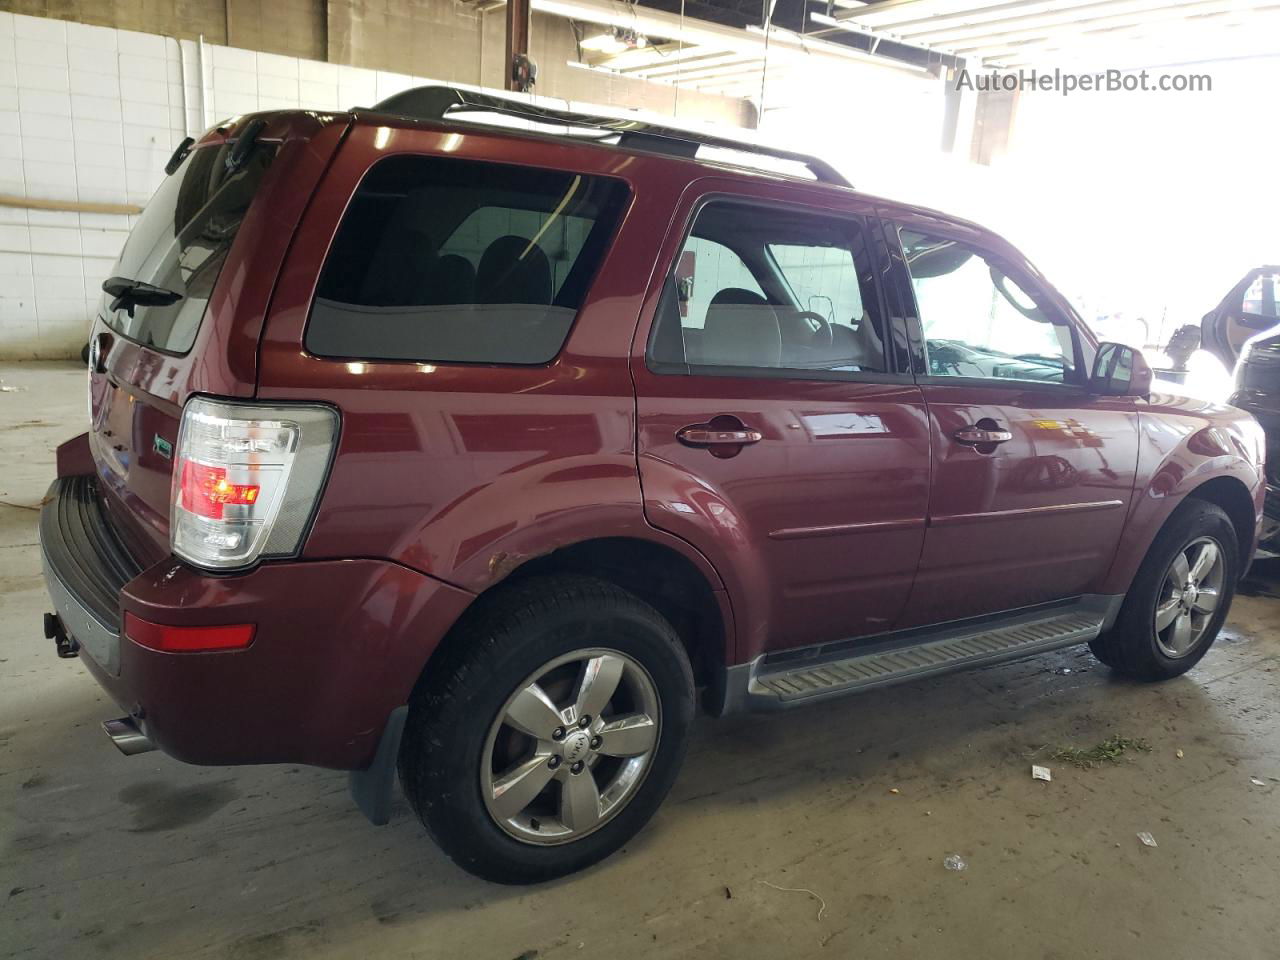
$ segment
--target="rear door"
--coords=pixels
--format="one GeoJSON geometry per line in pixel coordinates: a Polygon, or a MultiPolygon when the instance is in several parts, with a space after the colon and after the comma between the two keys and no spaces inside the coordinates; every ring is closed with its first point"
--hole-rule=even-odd
{"type": "Polygon", "coordinates": [[[985,246],[970,228],[916,215],[888,225],[887,236],[901,243],[896,275],[912,290],[918,317],[920,383],[928,412],[934,463],[927,534],[915,585],[902,626],[923,626],[1093,593],[1109,568],[1127,515],[1136,476],[1139,399],[1090,395],[1085,389],[1087,356],[1074,320],[1024,264],[985,246]]]}
{"type": "Polygon", "coordinates": [[[825,207],[775,203],[737,184],[732,194],[718,192],[714,183],[702,182],[683,201],[663,255],[666,273],[655,286],[632,361],[637,393],[639,462],[648,522],[685,538],[709,556],[729,583],[742,661],[765,650],[803,646],[882,632],[893,626],[909,593],[922,541],[930,469],[927,424],[920,390],[895,360],[888,315],[875,279],[883,257],[860,207],[836,215],[825,207]]]}
{"type": "Polygon", "coordinates": [[[138,219],[112,271],[113,279],[150,284],[177,296],[170,304],[141,303],[104,294],[90,336],[89,402],[91,423],[90,441],[108,507],[129,544],[141,559],[157,559],[167,553],[172,460],[183,403],[193,392],[250,397],[255,390],[257,339],[277,267],[310,190],[346,124],[334,122],[325,133],[316,117],[293,113],[246,120],[228,133],[211,133],[162,183],[138,219]],[[236,160],[232,156],[246,129],[252,137],[236,160]],[[269,205],[254,202],[260,196],[270,196],[269,205]]]}

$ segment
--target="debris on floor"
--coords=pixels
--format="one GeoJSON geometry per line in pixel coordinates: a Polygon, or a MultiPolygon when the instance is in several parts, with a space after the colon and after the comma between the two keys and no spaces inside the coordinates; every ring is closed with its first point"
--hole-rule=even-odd
{"type": "Polygon", "coordinates": [[[1033,779],[1048,782],[1052,781],[1051,770],[1047,767],[1033,764],[1031,768],[1031,772],[1033,779]]]}
{"type": "Polygon", "coordinates": [[[889,793],[895,795],[901,794],[899,788],[890,788],[889,793]]]}
{"type": "Polygon", "coordinates": [[[1178,749],[1175,754],[1176,759],[1184,759],[1184,752],[1182,749],[1178,749]]]}
{"type": "Polygon", "coordinates": [[[1,380],[0,381],[0,393],[13,393],[20,392],[23,388],[10,385],[1,380]]]}
{"type": "Polygon", "coordinates": [[[757,882],[776,890],[784,892],[803,893],[807,894],[817,900],[819,907],[816,920],[821,921],[824,912],[826,908],[825,900],[813,890],[806,888],[793,888],[780,886],[763,879],[758,879],[757,882]]]}
{"type": "Polygon", "coordinates": [[[1139,839],[1145,846],[1154,848],[1159,846],[1151,833],[1143,831],[1138,833],[1137,836],[1139,839]]]}
{"type": "Polygon", "coordinates": [[[1074,765],[1083,769],[1093,768],[1105,762],[1118,763],[1122,755],[1129,750],[1149,752],[1151,747],[1145,739],[1114,735],[1087,749],[1063,746],[1056,749],[1051,755],[1052,759],[1074,765]]]}
{"type": "Polygon", "coordinates": [[[952,854],[943,859],[944,868],[950,871],[960,872],[967,869],[967,863],[959,854],[952,854]]]}
{"type": "Polygon", "coordinates": [[[1266,782],[1256,777],[1251,777],[1251,784],[1258,786],[1267,786],[1266,782]]]}

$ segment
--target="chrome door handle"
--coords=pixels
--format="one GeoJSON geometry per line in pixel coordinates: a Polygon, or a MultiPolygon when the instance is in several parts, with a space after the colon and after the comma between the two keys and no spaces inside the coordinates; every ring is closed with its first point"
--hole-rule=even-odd
{"type": "Polygon", "coordinates": [[[1013,435],[1010,431],[999,429],[986,429],[976,426],[967,426],[959,429],[953,433],[953,437],[956,441],[969,445],[999,444],[1011,440],[1013,435]]]}
{"type": "Polygon", "coordinates": [[[750,429],[718,430],[701,425],[691,425],[678,430],[675,437],[683,443],[693,446],[728,445],[740,445],[756,443],[763,439],[763,433],[750,429]]]}

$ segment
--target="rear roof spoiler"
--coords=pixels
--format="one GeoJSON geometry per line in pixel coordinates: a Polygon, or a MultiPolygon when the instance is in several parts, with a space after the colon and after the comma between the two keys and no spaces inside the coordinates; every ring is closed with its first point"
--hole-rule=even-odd
{"type": "Polygon", "coordinates": [[[424,86],[404,91],[374,105],[373,111],[417,119],[444,121],[447,116],[468,112],[499,114],[527,120],[599,131],[595,142],[685,158],[695,158],[699,148],[704,146],[777,159],[802,165],[818,182],[845,187],[852,185],[828,163],[814,156],[652,123],[647,121],[591,115],[535,105],[517,100],[445,86],[424,86]]]}

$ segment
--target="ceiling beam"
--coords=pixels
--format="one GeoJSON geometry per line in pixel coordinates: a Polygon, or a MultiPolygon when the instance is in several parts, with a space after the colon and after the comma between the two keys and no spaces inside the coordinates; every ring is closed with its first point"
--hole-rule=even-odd
{"type": "MultiPolygon", "coordinates": [[[[733,51],[707,51],[702,48],[686,48],[686,54],[690,49],[701,52],[696,56],[685,56],[681,58],[668,58],[645,65],[620,69],[626,75],[647,78],[675,75],[684,75],[691,71],[732,62],[742,59],[743,54],[733,51]]],[[[605,61],[598,65],[618,69],[612,61],[605,61]]]]}
{"type": "MultiPolygon", "coordinates": [[[[1257,23],[1230,23],[1234,11],[1226,10],[1221,12],[1168,22],[1162,29],[1153,31],[1147,23],[1070,33],[1062,32],[1021,41],[992,45],[972,53],[981,56],[986,64],[996,66],[1043,64],[1049,54],[1064,54],[1056,61],[1071,60],[1079,61],[1087,56],[1099,63],[1096,51],[1100,48],[1111,48],[1123,45],[1130,49],[1121,51],[1117,62],[1134,63],[1133,41],[1142,41],[1143,45],[1165,43],[1173,40],[1194,38],[1198,43],[1199,59],[1206,59],[1218,52],[1207,48],[1206,42],[1214,32],[1222,34],[1241,28],[1257,29],[1257,23]]],[[[1272,23],[1280,14],[1280,4],[1269,4],[1251,11],[1251,20],[1264,19],[1272,23]]]]}
{"type": "Polygon", "coordinates": [[[843,13],[841,19],[846,19],[864,26],[891,29],[896,25],[927,20],[938,17],[958,14],[998,6],[1008,6],[1007,0],[884,0],[863,8],[843,13]]]}
{"type": "Polygon", "coordinates": [[[995,35],[1032,27],[1069,23],[1080,23],[1133,13],[1143,13],[1158,10],[1172,10],[1187,11],[1203,4],[1204,0],[1096,0],[1071,7],[1052,6],[1045,10],[1035,10],[1020,15],[968,23],[953,23],[949,25],[918,26],[902,31],[901,35],[932,42],[948,43],[986,35],[995,35]]]}
{"type": "Polygon", "coordinates": [[[736,76],[745,73],[759,74],[763,65],[763,59],[755,58],[739,59],[733,62],[710,66],[680,74],[678,78],[674,76],[664,78],[674,83],[678,81],[681,85],[694,84],[701,80],[725,76],[736,76]]]}
{"type": "Polygon", "coordinates": [[[840,20],[815,12],[809,14],[811,21],[829,28],[868,38],[872,40],[872,50],[876,50],[876,43],[882,41],[946,56],[953,58],[955,51],[941,46],[926,43],[916,40],[906,40],[893,33],[874,30],[846,20],[840,20]]]}
{"type": "MultiPolygon", "coordinates": [[[[1066,11],[1089,5],[1099,0],[1011,0],[992,4],[963,7],[951,13],[900,21],[880,27],[902,36],[910,36],[935,29],[939,30],[955,26],[1005,20],[1016,15],[1052,11],[1066,11]]],[[[852,14],[845,14],[839,18],[865,24],[865,19],[852,14]]],[[[1101,2],[1115,2],[1115,0],[1101,0],[1101,2]]],[[[880,3],[874,10],[885,5],[880,3]]]]}
{"type": "MultiPolygon", "coordinates": [[[[658,36],[717,51],[733,51],[747,55],[761,53],[765,45],[766,34],[682,17],[659,10],[608,0],[531,0],[533,10],[563,18],[623,27],[650,36],[658,36]]],[[[881,57],[874,57],[842,44],[810,38],[801,38],[798,34],[775,27],[768,33],[768,54],[771,64],[776,60],[821,65],[874,64],[882,68],[899,70],[916,75],[925,74],[923,69],[881,57]]]]}
{"type": "MultiPolygon", "coordinates": [[[[1071,34],[1114,27],[1160,23],[1210,13],[1241,10],[1241,0],[1188,0],[1172,6],[1162,0],[1121,0],[1113,4],[1101,4],[1102,11],[1073,19],[1060,16],[1032,17],[1022,22],[1003,22],[965,30],[951,30],[927,35],[932,42],[949,44],[959,50],[968,50],[988,46],[993,43],[1051,35],[1058,32],[1071,34]]],[[[1248,0],[1245,12],[1254,6],[1253,0],[1248,0]]]]}

